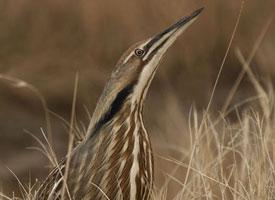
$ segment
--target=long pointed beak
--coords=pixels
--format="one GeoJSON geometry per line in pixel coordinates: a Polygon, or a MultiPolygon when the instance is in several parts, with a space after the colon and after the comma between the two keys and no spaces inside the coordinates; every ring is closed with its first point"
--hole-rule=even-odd
{"type": "Polygon", "coordinates": [[[191,15],[184,17],[177,22],[166,29],[160,33],[151,38],[144,48],[146,52],[145,56],[144,57],[144,61],[149,60],[157,54],[156,52],[160,52],[160,56],[171,46],[181,33],[183,33],[186,28],[194,22],[197,18],[204,8],[200,8],[192,13],[191,15]]]}

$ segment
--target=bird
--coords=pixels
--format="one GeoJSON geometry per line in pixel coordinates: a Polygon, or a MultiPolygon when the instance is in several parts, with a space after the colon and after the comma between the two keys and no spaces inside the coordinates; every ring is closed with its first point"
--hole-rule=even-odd
{"type": "Polygon", "coordinates": [[[143,121],[143,109],[148,89],[153,79],[162,58],[167,50],[175,41],[197,18],[204,8],[201,8],[184,17],[161,32],[153,36],[139,42],[130,47],[122,56],[117,63],[98,101],[90,122],[86,135],[83,141],[74,148],[69,157],[65,157],[56,168],[53,169],[45,180],[37,190],[34,196],[34,200],[58,200],[62,199],[89,200],[146,200],[153,199],[154,183],[154,160],[150,137],[145,128],[143,121]],[[64,174],[67,167],[68,175],[65,181],[64,174]],[[66,166],[66,159],[70,159],[69,166],[66,166]],[[63,194],[66,187],[65,194],[63,194]]]}

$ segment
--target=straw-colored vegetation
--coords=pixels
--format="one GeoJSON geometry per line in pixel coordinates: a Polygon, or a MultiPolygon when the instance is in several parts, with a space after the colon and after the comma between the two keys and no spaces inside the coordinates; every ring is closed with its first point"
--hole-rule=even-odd
{"type": "MultiPolygon", "coordinates": [[[[173,80],[168,81],[169,77],[164,77],[162,72],[158,84],[165,86],[165,96],[160,104],[155,105],[154,111],[149,115],[150,107],[150,93],[145,115],[145,123],[152,134],[152,139],[155,155],[156,177],[155,199],[193,200],[201,199],[210,200],[214,199],[229,200],[275,200],[275,192],[275,97],[272,79],[272,72],[263,82],[255,71],[259,71],[264,63],[259,61],[256,69],[254,60],[262,55],[261,46],[275,24],[269,15],[260,26],[254,40],[250,41],[249,48],[243,49],[236,39],[242,27],[241,19],[245,17],[246,6],[255,4],[235,2],[237,10],[232,17],[232,21],[224,42],[224,48],[218,63],[215,67],[215,77],[209,91],[207,103],[202,106],[189,106],[189,112],[181,108],[183,103],[178,96],[179,91],[173,91],[173,80]],[[225,64],[229,62],[238,65],[240,69],[222,96],[217,89],[220,86],[223,74],[230,65],[225,64]],[[241,84],[250,85],[249,94],[244,98],[240,98],[240,93],[246,93],[247,87],[241,84]],[[222,104],[215,99],[222,99],[222,104]],[[222,106],[214,106],[218,103],[222,106]],[[241,82],[245,79],[245,83],[241,82]]],[[[69,155],[74,146],[84,137],[85,128],[88,124],[78,119],[78,113],[85,109],[77,109],[78,102],[83,98],[78,98],[81,94],[81,67],[75,81],[75,87],[70,82],[70,87],[74,87],[73,98],[67,101],[73,102],[70,108],[70,120],[66,120],[51,110],[46,98],[36,86],[25,79],[21,80],[11,75],[0,73],[1,82],[16,87],[9,90],[22,90],[28,94],[37,97],[43,109],[43,121],[47,124],[38,132],[26,130],[24,137],[28,137],[28,141],[35,140],[36,145],[30,149],[39,150],[41,156],[45,155],[49,160],[50,167],[56,166],[62,154],[56,149],[61,143],[63,149],[67,149],[63,143],[56,142],[57,132],[54,124],[58,123],[63,125],[68,133],[65,137],[69,138],[67,148],[69,155]]],[[[31,200],[34,193],[43,178],[36,180],[36,176],[24,181],[11,167],[8,172],[17,184],[13,184],[13,190],[18,191],[14,196],[4,190],[0,194],[0,199],[22,199],[31,200]]],[[[204,67],[214,65],[210,60],[204,67]]],[[[275,52],[274,45],[268,47],[275,52]]],[[[89,111],[85,111],[85,115],[89,116],[89,111]]],[[[271,63],[270,68],[274,67],[275,63],[271,63]]],[[[152,91],[160,86],[153,86],[152,91]]],[[[245,28],[253,29],[255,27],[249,26],[245,28]]],[[[213,6],[219,2],[211,2],[213,6]]],[[[189,47],[190,52],[195,47],[189,47]]],[[[95,68],[94,73],[100,73],[95,68]]],[[[157,99],[161,97],[155,94],[157,99]]]]}
{"type": "MultiPolygon", "coordinates": [[[[157,155],[157,157],[165,162],[172,163],[174,167],[169,173],[165,173],[166,179],[160,187],[156,189],[156,199],[172,199],[166,195],[170,184],[177,184],[181,187],[174,196],[174,199],[209,199],[256,200],[260,199],[273,200],[275,196],[275,145],[274,126],[275,122],[274,101],[274,88],[268,83],[269,88],[265,90],[254,77],[252,73],[238,50],[237,54],[240,58],[247,73],[256,90],[255,97],[242,102],[216,117],[212,117],[209,113],[203,113],[200,120],[198,112],[193,108],[191,108],[188,120],[189,126],[189,149],[183,150],[180,148],[176,149],[180,155],[181,159],[176,159],[172,157],[157,155]],[[229,112],[235,112],[238,117],[237,122],[231,123],[225,118],[229,112]],[[182,168],[184,172],[184,179],[182,180],[175,176],[176,172],[182,168]],[[241,112],[239,110],[239,106],[248,103],[254,105],[241,112]]],[[[41,151],[48,156],[53,165],[57,165],[57,159],[44,132],[42,131],[45,143],[36,138],[42,147],[41,151]]],[[[14,173],[22,193],[23,199],[31,199],[39,183],[27,186],[21,183],[14,173]]],[[[1,199],[18,199],[14,197],[9,197],[1,193],[1,199]]]]}

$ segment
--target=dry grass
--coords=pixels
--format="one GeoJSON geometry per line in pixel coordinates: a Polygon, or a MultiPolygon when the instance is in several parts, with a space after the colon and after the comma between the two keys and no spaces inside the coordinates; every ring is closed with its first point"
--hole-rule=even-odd
{"type": "MultiPolygon", "coordinates": [[[[160,187],[156,189],[156,199],[198,199],[248,200],[259,199],[273,200],[275,196],[275,141],[274,126],[275,122],[274,101],[274,89],[271,84],[267,81],[268,89],[266,89],[259,83],[250,69],[247,61],[244,59],[240,49],[236,49],[236,54],[255,89],[256,93],[255,97],[251,101],[243,102],[223,112],[217,117],[213,117],[209,112],[203,113],[202,119],[199,119],[199,113],[194,109],[191,110],[188,120],[189,128],[189,148],[184,151],[180,149],[176,149],[182,159],[179,160],[172,157],[167,157],[160,155],[155,155],[164,162],[172,163],[174,167],[169,173],[165,173],[166,179],[164,183],[160,187]],[[227,115],[231,112],[236,112],[239,121],[232,123],[227,120],[227,115]],[[177,184],[180,189],[173,195],[169,194],[169,184],[177,184]],[[180,168],[184,169],[185,178],[181,179],[176,176],[176,173],[180,168]],[[239,112],[239,107],[242,103],[251,105],[246,111],[239,112]]],[[[33,186],[25,187],[15,175],[22,192],[23,199],[32,199],[32,195],[37,187],[38,182],[33,186]]],[[[51,146],[43,132],[46,143],[45,145],[37,139],[41,145],[44,153],[50,157],[51,162],[56,165],[56,158],[51,146]]],[[[74,139],[74,135],[70,133],[71,137],[68,150],[68,154],[70,154],[74,139]]],[[[74,110],[72,113],[70,132],[74,132],[73,126],[74,122],[74,110]]],[[[1,193],[2,199],[18,199],[14,197],[9,197],[1,193]]],[[[75,89],[73,104],[75,106],[76,96],[76,91],[75,89]]],[[[76,79],[76,87],[77,89],[78,76],[76,79]]]]}
{"type": "MultiPolygon", "coordinates": [[[[156,189],[156,199],[202,199],[247,200],[260,199],[273,200],[275,196],[275,143],[274,126],[275,122],[274,103],[274,89],[271,87],[266,91],[256,79],[254,79],[254,75],[250,70],[239,49],[236,52],[257,92],[256,98],[253,99],[253,103],[249,102],[249,104],[254,106],[240,113],[238,104],[230,112],[236,112],[239,118],[237,122],[231,124],[226,118],[226,114],[222,113],[217,117],[212,117],[210,113],[203,113],[204,119],[199,119],[199,114],[194,108],[190,113],[188,120],[189,126],[189,148],[184,151],[177,149],[178,153],[182,159],[177,159],[170,157],[160,155],[156,155],[157,159],[161,159],[164,162],[172,163],[174,167],[169,173],[165,173],[166,179],[159,188],[156,189]],[[177,184],[179,189],[176,194],[171,195],[168,190],[170,184],[177,184]],[[175,174],[182,168],[186,177],[182,179],[175,174]]],[[[1,193],[1,199],[32,199],[32,195],[39,184],[37,183],[33,186],[26,186],[17,178],[19,185],[21,189],[23,198],[8,197],[1,193]]],[[[46,144],[40,143],[45,153],[50,157],[55,156],[44,133],[46,144]]],[[[57,160],[56,157],[49,160],[57,160]]]]}
{"type": "Polygon", "coordinates": [[[235,112],[238,116],[238,121],[234,123],[230,123],[226,118],[226,114],[222,113],[217,117],[212,118],[210,113],[204,113],[205,120],[199,120],[197,111],[192,111],[189,117],[189,122],[190,148],[184,151],[178,150],[183,160],[178,160],[172,157],[168,157],[158,156],[162,159],[173,164],[175,168],[171,173],[167,173],[167,182],[160,188],[156,199],[171,199],[171,195],[167,198],[167,187],[172,181],[180,186],[177,193],[172,195],[174,199],[226,199],[231,200],[266,199],[270,200],[275,198],[275,157],[274,112],[274,98],[273,94],[274,90],[271,86],[268,91],[264,90],[248,67],[239,50],[235,51],[249,76],[251,81],[255,87],[257,94],[255,98],[251,99],[253,103],[248,101],[251,107],[239,113],[239,107],[242,103],[233,107],[230,112],[235,112]],[[175,173],[180,168],[185,170],[185,179],[179,179],[175,173]]]}

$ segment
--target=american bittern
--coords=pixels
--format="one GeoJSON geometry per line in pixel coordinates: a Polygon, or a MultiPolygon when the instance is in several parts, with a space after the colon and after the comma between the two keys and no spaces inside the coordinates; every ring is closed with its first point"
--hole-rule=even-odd
{"type": "MultiPolygon", "coordinates": [[[[118,62],[99,100],[91,120],[85,140],[75,148],[71,155],[69,168],[66,183],[67,191],[63,199],[89,199],[96,200],[109,199],[114,200],[118,199],[129,200],[146,200],[152,198],[153,180],[154,171],[152,150],[149,136],[144,127],[142,117],[143,105],[148,89],[157,69],[159,63],[165,52],[174,42],[183,31],[195,20],[202,10],[201,8],[188,16],[183,18],[162,32],[146,40],[140,42],[132,46],[121,58],[118,62]]],[[[66,162],[61,162],[60,166],[51,173],[39,189],[35,198],[41,200],[50,200],[61,199],[64,182],[62,174],[64,174],[66,162]]]]}

